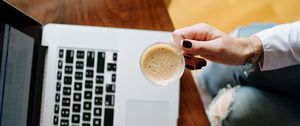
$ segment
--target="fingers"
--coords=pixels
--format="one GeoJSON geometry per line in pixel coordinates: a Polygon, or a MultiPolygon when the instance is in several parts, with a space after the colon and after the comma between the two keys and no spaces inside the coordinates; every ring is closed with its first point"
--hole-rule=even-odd
{"type": "Polygon", "coordinates": [[[229,36],[225,33],[220,31],[215,28],[203,23],[202,23],[191,26],[179,29],[174,31],[173,34],[174,43],[183,50],[183,55],[184,53],[186,63],[186,67],[189,69],[197,69],[201,68],[206,65],[206,61],[200,58],[193,57],[199,55],[205,59],[216,62],[232,64],[233,59],[235,59],[235,57],[239,57],[241,55],[239,50],[240,46],[236,44],[234,44],[234,38],[233,38],[229,36]]]}
{"type": "Polygon", "coordinates": [[[206,32],[202,30],[201,29],[200,31],[201,27],[194,25],[192,26],[187,27],[179,29],[178,29],[173,32],[173,36],[174,42],[177,46],[179,46],[181,41],[184,39],[197,39],[201,40],[206,37],[202,35],[207,35],[205,34],[206,32]]]}
{"type": "Polygon", "coordinates": [[[185,54],[187,52],[192,54],[195,55],[200,55],[202,56],[206,54],[212,54],[216,53],[219,49],[219,46],[217,46],[217,42],[215,40],[209,41],[202,41],[190,40],[186,39],[182,41],[180,46],[183,50],[185,54]]]}
{"type": "Polygon", "coordinates": [[[210,40],[216,38],[222,34],[223,34],[222,32],[204,23],[201,23],[187,27],[175,30],[173,33],[173,35],[174,43],[179,46],[181,41],[184,39],[188,39],[204,41],[210,40]]]}
{"type": "Polygon", "coordinates": [[[205,66],[206,66],[207,63],[206,60],[205,60],[201,58],[192,57],[186,58],[187,57],[189,56],[185,56],[185,58],[186,68],[190,70],[193,70],[200,69],[205,66]]]}
{"type": "Polygon", "coordinates": [[[199,58],[195,58],[195,60],[194,60],[196,64],[195,69],[200,69],[205,66],[207,65],[207,63],[205,59],[199,58]]]}

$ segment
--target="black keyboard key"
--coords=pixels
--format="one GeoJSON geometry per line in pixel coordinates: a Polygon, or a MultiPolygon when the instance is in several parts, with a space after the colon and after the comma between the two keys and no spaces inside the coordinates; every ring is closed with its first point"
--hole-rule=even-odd
{"type": "Polygon", "coordinates": [[[91,70],[86,70],[86,77],[89,78],[93,78],[93,72],[95,71],[91,70]]]}
{"type": "Polygon", "coordinates": [[[69,126],[69,120],[65,119],[62,119],[60,125],[61,126],[69,126]]]}
{"type": "Polygon", "coordinates": [[[80,112],[81,108],[81,104],[73,104],[73,112],[80,112]]]}
{"type": "Polygon", "coordinates": [[[54,125],[58,125],[59,116],[58,118],[58,116],[54,116],[53,123],[54,125]]]}
{"type": "Polygon", "coordinates": [[[84,51],[77,51],[77,58],[79,59],[83,59],[84,57],[84,51]]]}
{"type": "Polygon", "coordinates": [[[115,91],[115,85],[113,84],[107,84],[106,87],[106,92],[114,93],[115,91]]]}
{"type": "Polygon", "coordinates": [[[56,91],[60,91],[61,89],[61,82],[57,82],[56,87],[56,91]]]}
{"type": "Polygon", "coordinates": [[[74,51],[72,50],[67,50],[66,53],[66,63],[73,63],[74,55],[74,51]]]}
{"type": "Polygon", "coordinates": [[[71,66],[65,66],[65,73],[68,74],[72,74],[73,70],[73,67],[71,66]]]}
{"type": "Polygon", "coordinates": [[[94,66],[95,52],[89,52],[91,51],[87,52],[87,67],[94,67],[94,66]]]}
{"type": "Polygon", "coordinates": [[[72,77],[69,77],[65,76],[64,79],[64,84],[70,85],[71,83],[72,85],[72,77]]]}
{"type": "Polygon", "coordinates": [[[64,109],[64,107],[61,111],[61,116],[64,117],[69,117],[70,113],[70,110],[68,109],[64,109]]]}
{"type": "Polygon", "coordinates": [[[59,112],[59,105],[57,104],[55,104],[54,111],[55,114],[58,114],[59,112]]]}
{"type": "Polygon", "coordinates": [[[90,121],[91,119],[91,113],[89,113],[85,112],[84,114],[83,112],[83,120],[86,121],[90,121]]]}
{"type": "Polygon", "coordinates": [[[103,84],[104,82],[104,76],[96,76],[96,83],[99,84],[103,84]]]}
{"type": "Polygon", "coordinates": [[[56,93],[55,97],[55,101],[58,102],[60,101],[60,94],[58,93],[56,93]]]}
{"type": "Polygon", "coordinates": [[[87,123],[83,123],[82,126],[89,126],[91,125],[87,123]]]}
{"type": "Polygon", "coordinates": [[[73,97],[73,101],[81,101],[81,93],[74,93],[73,97]]]}
{"type": "Polygon", "coordinates": [[[60,71],[58,71],[57,74],[57,79],[60,80],[61,80],[62,76],[62,72],[60,71]]]}
{"type": "Polygon", "coordinates": [[[117,61],[117,55],[118,57],[117,53],[113,53],[113,61],[117,61]]]}
{"type": "Polygon", "coordinates": [[[105,52],[98,52],[98,56],[97,59],[98,57],[97,64],[97,72],[100,73],[104,73],[105,61],[105,52]]]}
{"type": "Polygon", "coordinates": [[[70,106],[70,101],[71,103],[70,99],[71,98],[62,98],[62,106],[70,106]]]}
{"type": "Polygon", "coordinates": [[[84,62],[82,61],[76,61],[76,66],[75,64],[76,69],[83,69],[84,65],[84,62]]]}
{"type": "Polygon", "coordinates": [[[84,96],[85,99],[92,99],[92,91],[85,91],[84,96]]]}
{"type": "Polygon", "coordinates": [[[103,87],[97,86],[95,89],[95,93],[101,95],[103,94],[103,87]]]}
{"type": "Polygon", "coordinates": [[[113,119],[114,113],[114,109],[108,108],[105,109],[104,118],[104,126],[113,126],[113,119]]]}
{"type": "Polygon", "coordinates": [[[72,123],[80,123],[80,115],[72,115],[72,123]]]}
{"type": "Polygon", "coordinates": [[[114,95],[106,95],[105,98],[105,105],[108,106],[114,106],[114,95]]]}
{"type": "Polygon", "coordinates": [[[62,60],[59,60],[58,63],[58,68],[61,69],[62,69],[63,65],[63,64],[62,60]]]}
{"type": "Polygon", "coordinates": [[[102,105],[102,100],[103,102],[102,97],[95,97],[94,103],[95,102],[94,104],[97,105],[102,105]]]}
{"type": "Polygon", "coordinates": [[[101,119],[94,119],[93,122],[93,126],[101,126],[101,119]]]}
{"type": "Polygon", "coordinates": [[[93,81],[87,80],[85,82],[85,88],[87,88],[92,89],[93,87],[93,81]]]}
{"type": "Polygon", "coordinates": [[[102,109],[100,108],[94,108],[94,116],[101,116],[102,114],[102,109]]]}
{"type": "Polygon", "coordinates": [[[91,106],[91,102],[84,102],[84,107],[83,105],[84,109],[85,110],[91,110],[92,104],[91,106]]]}
{"type": "Polygon", "coordinates": [[[71,95],[71,87],[64,87],[63,90],[63,95],[71,95]]]}
{"type": "Polygon", "coordinates": [[[112,74],[112,79],[111,77],[112,81],[111,79],[112,82],[116,82],[116,74],[112,74]]]}
{"type": "Polygon", "coordinates": [[[59,58],[63,58],[64,51],[65,50],[61,49],[59,51],[59,58]]]}
{"type": "Polygon", "coordinates": [[[78,80],[82,80],[83,78],[83,72],[75,72],[75,79],[78,80]]]}
{"type": "Polygon", "coordinates": [[[82,83],[80,82],[75,82],[74,86],[74,90],[81,91],[82,89],[82,83]]]}
{"type": "Polygon", "coordinates": [[[107,71],[116,71],[117,67],[118,66],[114,63],[108,63],[107,66],[107,71]]]}

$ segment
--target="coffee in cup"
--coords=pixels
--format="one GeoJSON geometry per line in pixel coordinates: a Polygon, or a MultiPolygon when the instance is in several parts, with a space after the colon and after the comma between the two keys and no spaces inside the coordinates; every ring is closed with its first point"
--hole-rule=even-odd
{"type": "Polygon", "coordinates": [[[170,43],[166,43],[160,42],[151,45],[147,48],[146,48],[141,57],[140,66],[143,73],[146,77],[148,79],[153,83],[157,85],[164,86],[165,86],[179,79],[183,73],[185,64],[184,60],[183,55],[180,49],[174,45],[170,43]]]}

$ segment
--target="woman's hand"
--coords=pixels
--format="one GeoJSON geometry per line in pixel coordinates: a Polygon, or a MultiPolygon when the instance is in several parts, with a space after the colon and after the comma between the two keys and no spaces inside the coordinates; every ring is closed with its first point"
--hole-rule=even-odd
{"type": "Polygon", "coordinates": [[[253,54],[256,49],[261,49],[262,45],[259,39],[255,37],[243,38],[234,38],[230,36],[225,33],[220,31],[215,28],[203,23],[202,23],[180,29],[174,31],[173,34],[174,43],[181,48],[182,48],[186,63],[186,67],[190,69],[200,69],[201,67],[206,65],[206,61],[202,59],[197,57],[198,56],[211,61],[225,64],[230,65],[240,65],[246,63],[253,54]]]}

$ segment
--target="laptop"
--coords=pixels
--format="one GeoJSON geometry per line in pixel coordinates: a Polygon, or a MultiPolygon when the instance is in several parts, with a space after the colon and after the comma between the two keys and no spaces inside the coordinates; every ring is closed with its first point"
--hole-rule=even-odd
{"type": "Polygon", "coordinates": [[[0,53],[1,70],[0,77],[1,81],[0,90],[0,126],[21,126],[25,125],[30,126],[139,126],[173,126],[177,125],[179,105],[179,81],[164,87],[154,85],[145,78],[141,72],[139,63],[141,54],[145,48],[155,42],[172,42],[171,32],[100,27],[56,24],[47,24],[44,26],[7,3],[1,0],[0,5],[0,53]]]}

